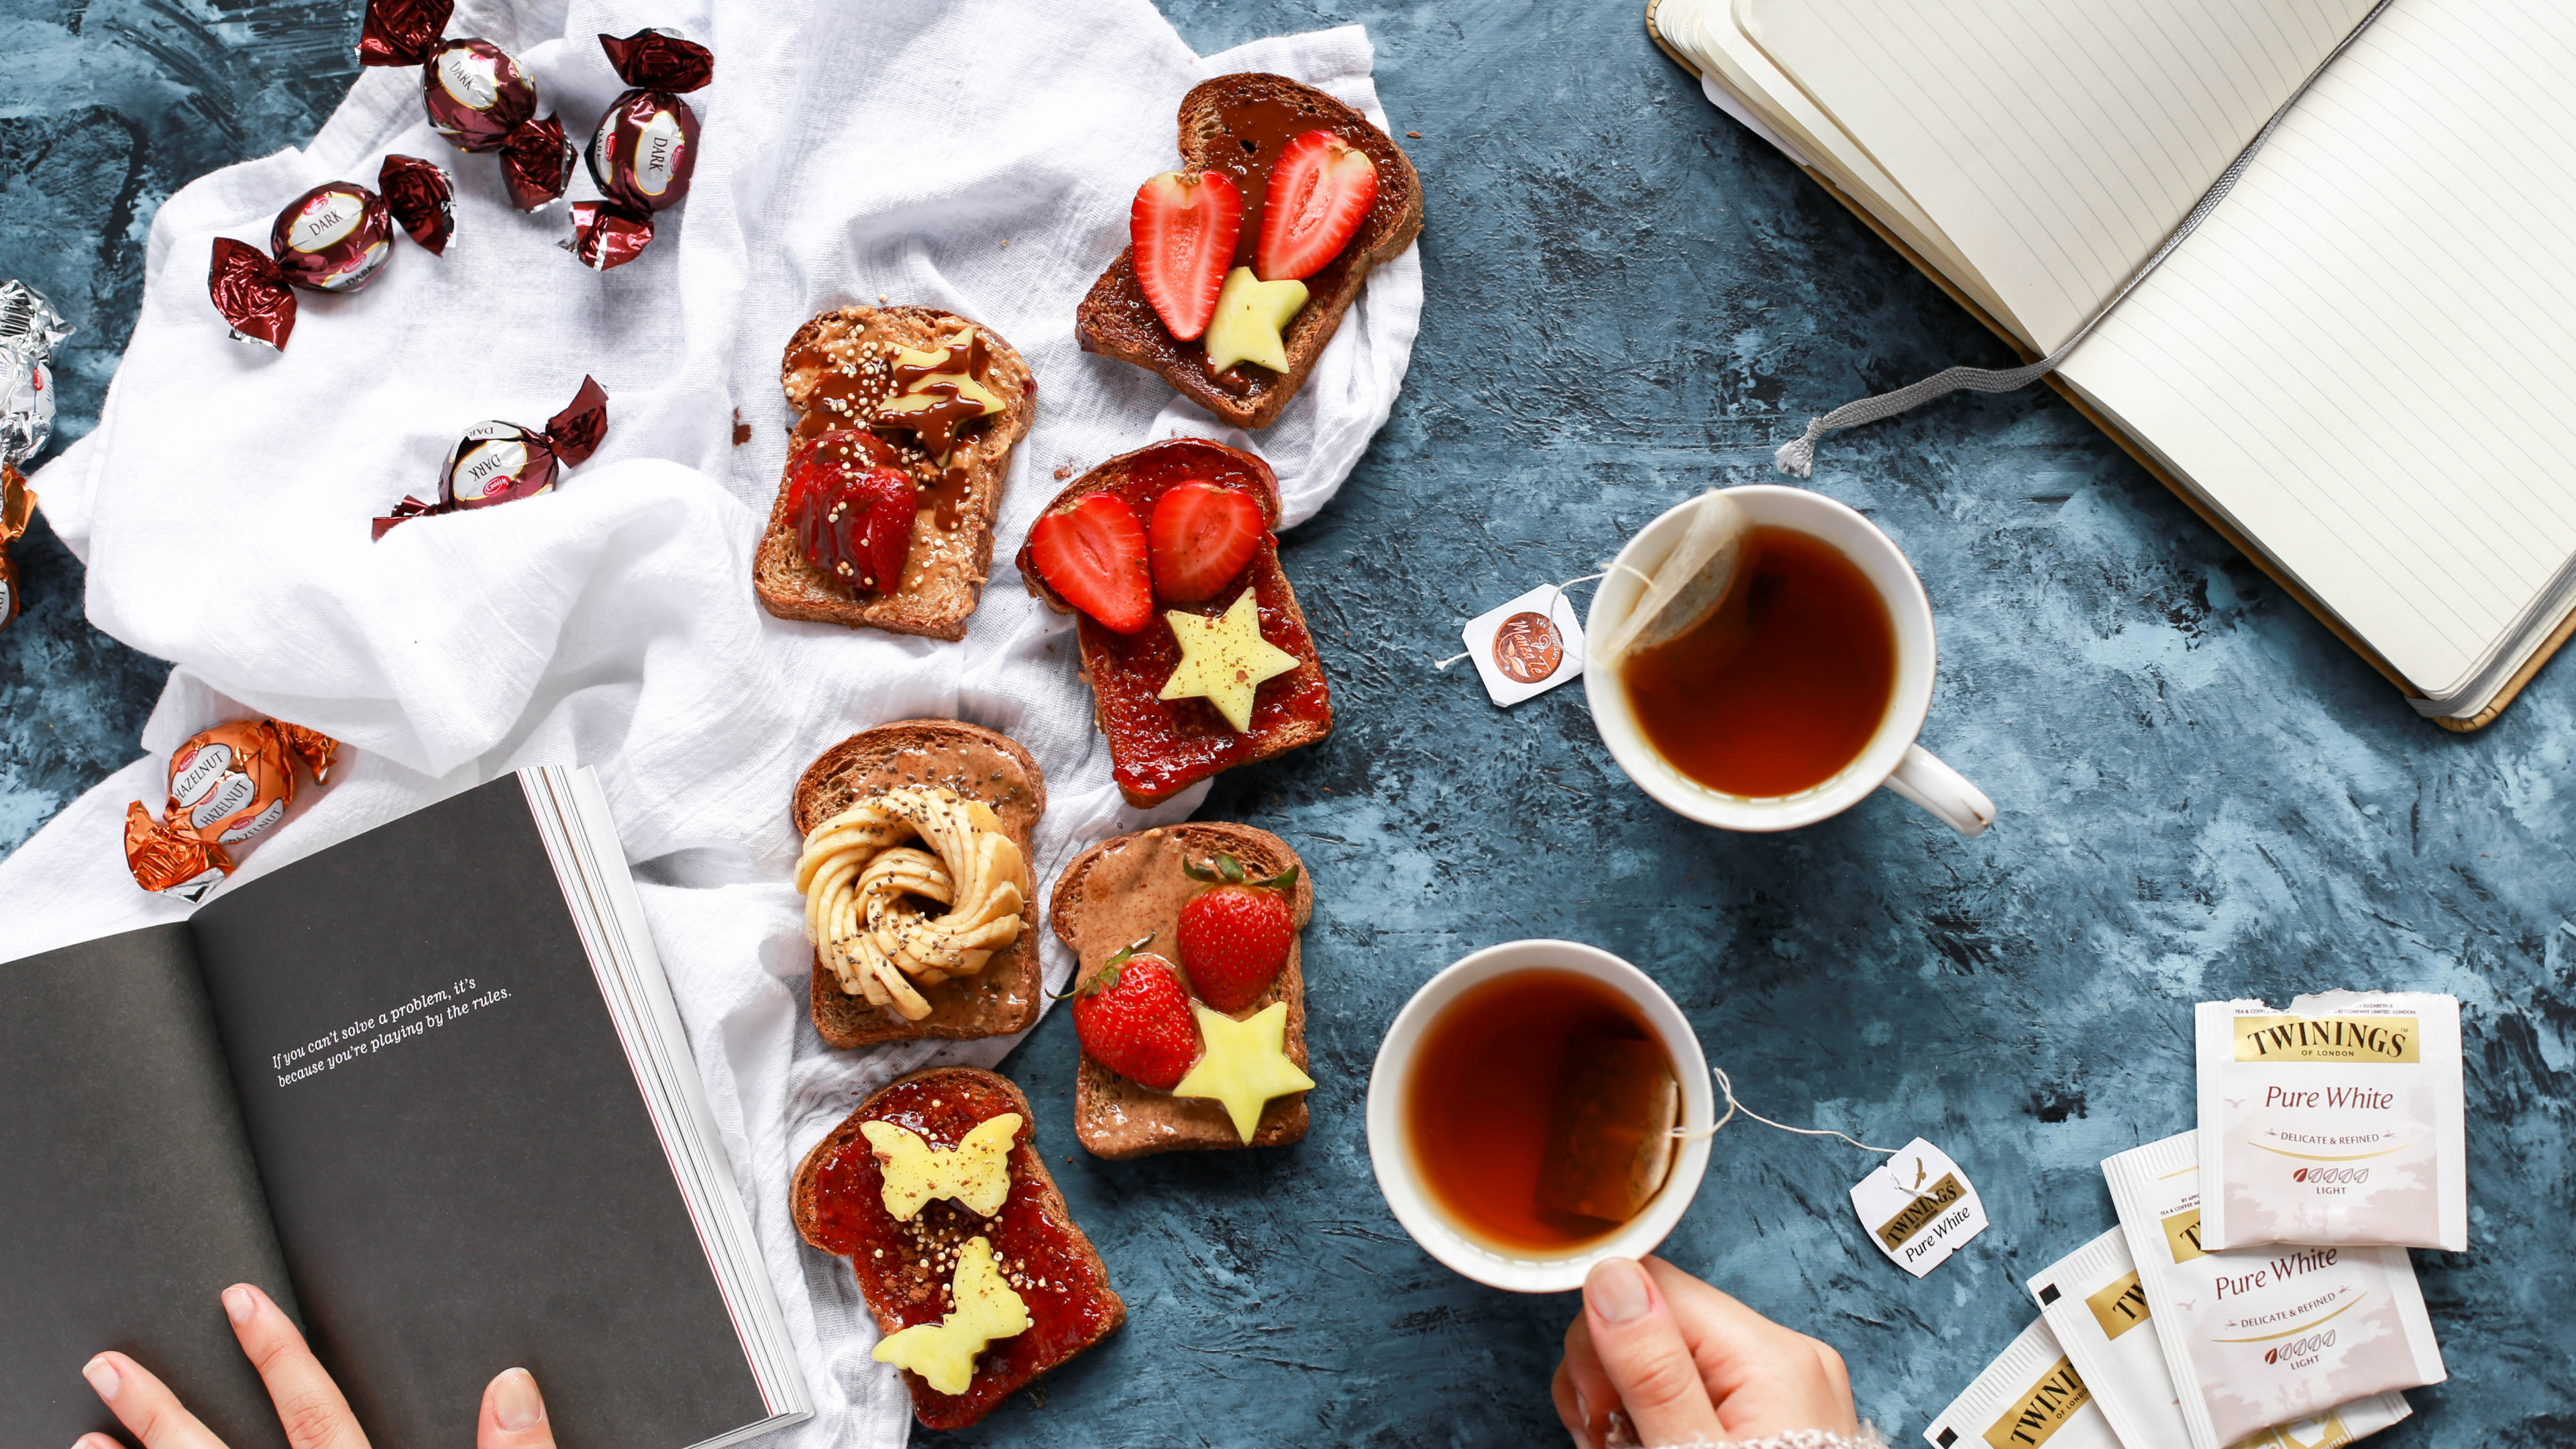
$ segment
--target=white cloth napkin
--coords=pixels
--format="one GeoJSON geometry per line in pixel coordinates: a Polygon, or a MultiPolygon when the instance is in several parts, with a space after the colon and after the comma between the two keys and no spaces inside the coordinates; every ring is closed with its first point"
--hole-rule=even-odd
{"type": "Polygon", "coordinates": [[[350,746],[342,774],[247,851],[247,878],[524,764],[592,764],[602,776],[751,1213],[822,1408],[793,1443],[900,1444],[909,1409],[844,1265],[801,1246],[784,1209],[792,1164],[866,1090],[930,1059],[995,1062],[1014,1041],[836,1053],[811,1032],[788,794],[802,766],[851,731],[903,717],[958,716],[1009,732],[1042,763],[1051,804],[1034,844],[1042,881],[1091,839],[1188,813],[1205,791],[1138,813],[1114,792],[1068,622],[1029,599],[1010,560],[1057,478],[1155,438],[1195,432],[1259,451],[1278,470],[1290,525],[1328,500],[1390,411],[1418,324],[1422,285],[1413,252],[1377,272],[1287,415],[1258,436],[1229,431],[1146,372],[1076,349],[1074,306],[1123,243],[1134,188],[1175,161],[1174,108],[1191,83],[1229,70],[1274,70],[1325,88],[1383,124],[1359,27],[1260,41],[1202,60],[1144,0],[969,0],[898,7],[773,0],[466,0],[448,33],[485,35],[515,53],[578,138],[620,89],[594,37],[665,25],[713,47],[715,82],[691,98],[706,127],[692,192],[639,261],[593,275],[560,250],[565,211],[511,212],[492,157],[457,154],[427,130],[412,71],[367,71],[310,146],[230,167],[183,188],[154,217],[141,315],[98,426],[37,479],[50,523],[88,566],[88,616],[116,638],[178,666],[143,735],[151,752],[68,807],[0,866],[9,958],[186,913],[136,888],[122,865],[120,816],[129,799],[160,808],[167,751],[197,729],[256,711],[320,729],[350,746]],[[879,297],[952,309],[996,328],[1034,365],[1042,390],[1003,501],[992,580],[962,644],[779,621],[756,607],[748,566],[782,467],[789,414],[776,380],[785,340],[812,313],[879,297]],[[283,355],[231,341],[205,295],[211,237],[264,241],[275,210],[319,181],[372,179],[389,150],[436,159],[458,182],[457,242],[442,260],[399,238],[386,274],[352,298],[309,295],[283,355]],[[610,393],[607,442],[551,496],[406,524],[372,544],[367,523],[408,493],[427,493],[457,432],[490,417],[542,425],[588,372],[610,393]]]}

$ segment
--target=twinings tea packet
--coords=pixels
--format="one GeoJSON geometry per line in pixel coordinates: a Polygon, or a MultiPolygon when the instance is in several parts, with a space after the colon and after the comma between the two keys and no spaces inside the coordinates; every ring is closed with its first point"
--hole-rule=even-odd
{"type": "Polygon", "coordinates": [[[2082,1375],[2061,1347],[2044,1318],[2031,1322],[1922,1432],[1935,1449],[1958,1449],[1962,1444],[2002,1449],[2124,1449],[2082,1375]]]}
{"type": "Polygon", "coordinates": [[[1919,1136],[1852,1188],[1849,1194],[1861,1222],[1883,1254],[1915,1277],[1922,1278],[1988,1226],[1988,1218],[1973,1184],[1948,1156],[1919,1136]]]}
{"type": "Polygon", "coordinates": [[[1628,654],[1674,640],[1702,624],[1728,600],[1753,524],[1745,511],[1722,491],[1711,488],[1693,503],[1688,527],[1681,541],[1644,576],[1646,586],[1625,615],[1597,641],[1596,664],[1615,670],[1628,654]]]}
{"type": "Polygon", "coordinates": [[[1543,1206],[1619,1224],[1635,1216],[1662,1186],[1678,1144],[1673,1131],[1680,1117],[1680,1092],[1668,1056],[1658,1044],[1638,1038],[1585,1034],[1568,1041],[1541,1160],[1537,1196],[1543,1206]]]}
{"type": "Polygon", "coordinates": [[[2447,1378],[2410,1260],[2403,1248],[2302,1245],[2220,1251],[2206,1247],[2201,1236],[2202,1184],[2194,1133],[2183,1133],[2106,1159],[2102,1166],[2176,1394],[2192,1449],[2221,1449],[2265,1429],[2331,1418],[2344,1442],[2403,1416],[2403,1405],[2366,1405],[2355,1402],[2447,1378]]]}
{"type": "Polygon", "coordinates": [[[1585,665],[1585,640],[1576,612],[1560,585],[1543,585],[1481,614],[1464,626],[1461,637],[1493,704],[1507,708],[1581,676],[1585,665]]]}
{"type": "Polygon", "coordinates": [[[2433,993],[2337,991],[2296,997],[2284,1011],[2254,1000],[2202,1003],[2197,1007],[2198,1157],[2204,1182],[2212,1185],[2202,1216],[2203,1241],[2215,1249],[2278,1243],[2410,1246],[2462,1251],[2467,1247],[2463,1065],[2458,1000],[2433,993]]]}
{"type": "MultiPolygon", "coordinates": [[[[2122,1230],[2115,1227],[2028,1279],[2028,1286],[2056,1340],[2092,1392],[2094,1402],[2125,1449],[2161,1449],[2188,1443],[2189,1432],[2171,1373],[2152,1325],[2152,1311],[2122,1230]]],[[[2347,1443],[2407,1417],[2411,1411],[2402,1395],[2391,1391],[2286,1425],[2268,1427],[2237,1442],[2233,1449],[2309,1449],[2347,1443]]]]}

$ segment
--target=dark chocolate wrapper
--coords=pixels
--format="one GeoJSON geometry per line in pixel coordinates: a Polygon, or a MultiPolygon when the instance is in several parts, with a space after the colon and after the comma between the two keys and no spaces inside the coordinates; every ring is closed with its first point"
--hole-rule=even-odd
{"type": "Polygon", "coordinates": [[[209,283],[210,295],[216,310],[229,324],[236,339],[283,349],[295,325],[298,303],[276,264],[258,248],[226,236],[213,239],[209,283]]]}
{"type": "Polygon", "coordinates": [[[443,465],[436,503],[406,497],[388,515],[373,520],[372,537],[379,540],[393,528],[414,518],[490,506],[551,491],[560,478],[560,469],[587,461],[603,440],[607,424],[607,395],[593,378],[586,376],[575,398],[540,431],[505,421],[485,422],[467,430],[450,451],[443,465]]]}
{"type": "Polygon", "coordinates": [[[389,153],[380,168],[379,189],[392,216],[419,245],[437,255],[442,255],[454,232],[452,180],[443,169],[424,159],[389,153]]]}
{"type": "Polygon", "coordinates": [[[634,211],[613,202],[582,202],[572,205],[573,238],[564,244],[584,266],[602,272],[634,259],[652,239],[654,227],[649,213],[634,211]]]}
{"type": "Polygon", "coordinates": [[[369,0],[356,53],[362,66],[375,67],[423,64],[434,51],[453,10],[453,0],[369,0]]]}
{"type": "Polygon", "coordinates": [[[432,128],[457,148],[475,153],[500,149],[537,113],[538,91],[513,58],[488,40],[468,37],[442,41],[424,64],[422,77],[424,104],[432,128]]]}
{"type": "Polygon", "coordinates": [[[680,96],[661,90],[631,90],[619,96],[599,121],[586,157],[591,177],[603,194],[632,212],[654,212],[678,205],[686,196],[693,172],[700,127],[693,109],[680,96]]]}
{"type": "Polygon", "coordinates": [[[629,87],[680,93],[700,89],[711,81],[713,60],[710,50],[666,29],[646,29],[621,39],[602,33],[597,37],[614,70],[629,87]]]}
{"type": "Polygon", "coordinates": [[[313,290],[337,293],[355,292],[370,283],[390,257],[393,226],[390,209],[377,193],[353,182],[333,181],[313,188],[282,209],[271,226],[270,251],[278,272],[291,285],[313,290]]]}
{"type": "Polygon", "coordinates": [[[501,167],[504,184],[513,206],[522,211],[534,211],[561,197],[569,183],[575,161],[574,150],[560,119],[552,115],[524,124],[511,134],[502,148],[501,167]]]}

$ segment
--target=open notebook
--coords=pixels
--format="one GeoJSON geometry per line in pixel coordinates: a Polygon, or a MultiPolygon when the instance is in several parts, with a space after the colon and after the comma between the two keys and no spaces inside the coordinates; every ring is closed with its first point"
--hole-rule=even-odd
{"type": "MultiPolygon", "coordinates": [[[[2488,723],[2576,625],[2576,269],[2565,260],[2576,225],[2576,7],[2561,0],[2392,0],[2303,95],[2218,209],[2076,349],[2051,381],[2394,682],[2420,712],[2455,730],[2488,723]]],[[[2028,357],[2053,351],[2114,293],[2298,88],[2373,11],[2366,0],[1655,0],[1647,23],[1658,44],[1701,75],[1708,96],[1810,171],[2028,357]]]]}

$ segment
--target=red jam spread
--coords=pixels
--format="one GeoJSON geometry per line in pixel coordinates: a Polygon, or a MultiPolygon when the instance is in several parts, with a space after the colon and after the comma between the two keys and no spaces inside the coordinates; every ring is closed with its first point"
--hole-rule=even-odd
{"type": "MultiPolygon", "coordinates": [[[[934,1200],[911,1222],[897,1222],[883,1207],[881,1167],[865,1137],[856,1133],[818,1170],[813,1208],[819,1242],[849,1257],[869,1307],[899,1328],[938,1322],[953,1306],[949,1293],[956,1251],[976,1235],[986,1236],[1007,1280],[1026,1305],[1032,1325],[1020,1334],[987,1346],[965,1394],[941,1395],[908,1369],[904,1374],[921,1425],[935,1430],[975,1424],[1005,1397],[1100,1336],[1111,1316],[1111,1293],[1105,1276],[1067,1222],[1046,1212],[1031,1123],[1023,1121],[1010,1155],[1011,1193],[998,1216],[981,1219],[949,1199],[934,1200]]],[[[865,1119],[902,1125],[935,1149],[953,1149],[975,1125],[1004,1112],[1030,1113],[992,1078],[958,1071],[898,1084],[874,1097],[865,1119]]]]}
{"type": "MultiPolygon", "coordinates": [[[[1278,564],[1275,541],[1266,537],[1245,573],[1188,610],[1211,618],[1222,615],[1249,584],[1254,588],[1262,638],[1303,661],[1296,670],[1261,683],[1256,689],[1251,731],[1238,734],[1208,700],[1197,698],[1164,701],[1157,697],[1182,655],[1158,601],[1155,621],[1133,635],[1120,635],[1078,613],[1082,657],[1098,698],[1101,723],[1111,745],[1113,777],[1122,788],[1162,796],[1255,757],[1260,741],[1296,721],[1329,727],[1331,696],[1313,644],[1294,607],[1293,593],[1278,564]]],[[[1266,520],[1276,521],[1276,486],[1263,462],[1232,449],[1200,440],[1178,439],[1140,451],[1113,492],[1128,500],[1140,518],[1149,518],[1162,493],[1195,478],[1252,492],[1261,502],[1266,520]]]]}

